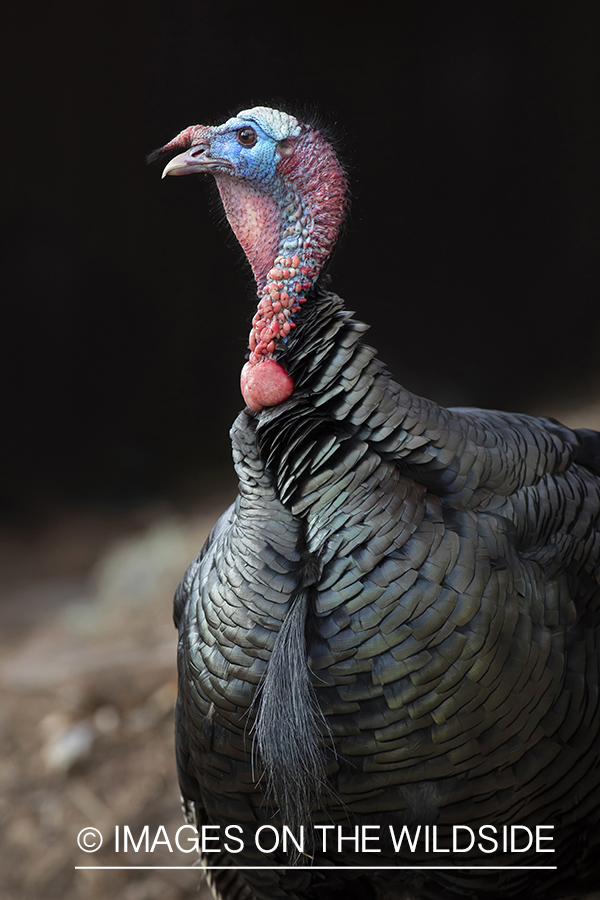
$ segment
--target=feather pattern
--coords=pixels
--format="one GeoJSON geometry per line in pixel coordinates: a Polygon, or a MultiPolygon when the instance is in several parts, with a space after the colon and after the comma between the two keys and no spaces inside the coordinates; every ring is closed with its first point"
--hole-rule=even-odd
{"type": "MultiPolygon", "coordinates": [[[[384,829],[435,825],[443,836],[455,826],[554,826],[554,871],[384,871],[381,866],[449,865],[443,852],[396,853],[389,844],[376,856],[308,847],[316,870],[308,857],[274,851],[269,860],[287,870],[211,873],[215,898],[242,900],[392,896],[407,889],[424,898],[482,897],[558,897],[599,884],[600,818],[600,434],[569,429],[552,420],[492,411],[443,408],[397,385],[364,338],[366,328],[315,280],[287,338],[274,355],[294,381],[291,397],[257,412],[245,409],[230,431],[240,493],[188,571],[175,597],[175,619],[179,629],[178,769],[186,810],[195,823],[239,824],[244,828],[245,852],[211,859],[211,864],[263,866],[266,858],[253,846],[256,829],[264,823],[289,824],[296,832],[315,823],[345,826],[380,824],[384,829]],[[337,867],[363,865],[363,874],[337,867]]],[[[549,864],[534,848],[502,855],[504,867],[549,864]]],[[[489,854],[476,845],[459,864],[489,866],[489,854]]]]}

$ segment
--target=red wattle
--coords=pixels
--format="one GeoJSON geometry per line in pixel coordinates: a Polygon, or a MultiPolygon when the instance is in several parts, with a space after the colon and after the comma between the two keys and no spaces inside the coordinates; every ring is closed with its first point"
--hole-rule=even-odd
{"type": "Polygon", "coordinates": [[[280,363],[273,359],[266,359],[253,365],[249,361],[244,366],[241,373],[241,391],[248,408],[259,413],[263,408],[277,405],[290,397],[294,388],[293,380],[280,363]]]}

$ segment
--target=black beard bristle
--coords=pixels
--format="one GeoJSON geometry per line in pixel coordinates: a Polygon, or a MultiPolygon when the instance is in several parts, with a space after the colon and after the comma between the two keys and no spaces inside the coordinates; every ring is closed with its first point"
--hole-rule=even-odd
{"type": "Polygon", "coordinates": [[[158,161],[161,157],[164,152],[165,152],[163,148],[159,148],[146,155],[145,160],[147,165],[151,165],[158,161]]]}

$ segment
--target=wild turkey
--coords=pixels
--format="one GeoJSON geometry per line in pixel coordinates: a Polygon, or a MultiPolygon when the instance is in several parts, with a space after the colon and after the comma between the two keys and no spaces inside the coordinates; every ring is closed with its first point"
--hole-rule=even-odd
{"type": "Polygon", "coordinates": [[[198,825],[243,826],[243,841],[203,856],[208,866],[287,866],[286,870],[214,870],[208,874],[216,897],[228,900],[403,896],[404,889],[424,898],[557,897],[600,886],[599,658],[600,654],[600,434],[525,415],[441,407],[397,385],[363,339],[366,326],[355,320],[320,278],[345,216],[347,182],[332,147],[318,130],[281,111],[256,106],[215,127],[190,126],[157,153],[180,150],[162,175],[213,174],[229,221],[253,268],[259,299],[240,385],[247,405],[230,430],[240,495],[219,521],[176,593],[174,618],[180,634],[176,729],[179,778],[188,818],[198,825]],[[266,856],[255,848],[256,829],[266,823],[318,835],[302,852],[276,850],[266,856]],[[512,826],[553,826],[552,840],[524,852],[505,852],[500,837],[512,826]],[[345,826],[340,835],[352,838],[358,825],[380,839],[357,852],[352,840],[323,843],[313,824],[345,826]],[[470,852],[446,852],[455,825],[469,825],[479,840],[470,852]],[[392,847],[390,829],[422,827],[418,849],[392,847]],[[497,853],[480,835],[498,834],[497,853]],[[457,866],[497,866],[505,870],[461,869],[457,866]],[[422,845],[437,825],[437,844],[422,845]],[[505,867],[557,866],[551,871],[505,867]]]}

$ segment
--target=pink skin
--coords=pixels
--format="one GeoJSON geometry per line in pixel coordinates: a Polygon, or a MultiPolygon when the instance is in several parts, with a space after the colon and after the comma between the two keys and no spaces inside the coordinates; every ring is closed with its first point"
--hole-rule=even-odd
{"type": "MultiPolygon", "coordinates": [[[[241,388],[244,399],[249,408],[258,411],[265,407],[277,405],[290,397],[294,387],[292,379],[276,358],[278,342],[296,326],[291,317],[306,300],[306,294],[316,279],[337,238],[346,207],[346,180],[331,148],[318,133],[306,128],[300,136],[286,140],[277,168],[298,203],[298,210],[291,218],[292,226],[300,220],[297,213],[303,213],[306,223],[299,246],[288,255],[281,252],[275,257],[272,247],[281,245],[289,220],[283,220],[278,205],[273,210],[273,198],[264,195],[259,213],[257,201],[247,189],[240,213],[260,222],[259,233],[270,237],[249,245],[236,218],[230,215],[226,204],[228,218],[251,263],[259,291],[259,302],[249,339],[250,357],[241,373],[241,388]]],[[[222,198],[224,193],[221,184],[229,179],[218,179],[222,198]]]]}
{"type": "Polygon", "coordinates": [[[290,397],[294,388],[293,380],[280,363],[272,358],[267,357],[253,365],[248,361],[243,367],[240,380],[241,391],[247,406],[252,410],[258,412],[265,408],[277,405],[290,397]]]}
{"type": "Polygon", "coordinates": [[[270,293],[266,286],[272,262],[275,258],[280,238],[281,224],[281,215],[279,207],[275,199],[245,183],[231,178],[216,178],[227,217],[251,265],[258,288],[266,293],[260,300],[249,339],[251,352],[249,360],[242,369],[240,384],[242,395],[247,406],[256,413],[267,407],[277,405],[290,397],[294,387],[293,381],[284,368],[275,358],[275,340],[277,333],[289,333],[292,323],[277,320],[272,305],[274,295],[280,300],[279,292],[270,293]]]}
{"type": "MultiPolygon", "coordinates": [[[[249,339],[250,356],[241,373],[241,392],[248,407],[256,412],[288,400],[294,389],[293,380],[276,358],[279,344],[296,326],[292,319],[293,314],[299,311],[336,241],[346,208],[346,180],[331,146],[318,133],[303,125],[301,134],[279,142],[277,169],[287,191],[284,201],[219,169],[211,172],[215,176],[228,220],[250,262],[257,285],[259,300],[249,339]],[[286,246],[285,240],[297,242],[295,247],[286,246]]],[[[162,149],[189,148],[189,171],[200,170],[193,157],[194,151],[201,154],[201,146],[210,146],[211,128],[192,125],[162,149]]],[[[209,148],[202,167],[210,173],[210,152],[209,148]]],[[[185,160],[174,174],[186,174],[185,160]]]]}
{"type": "Polygon", "coordinates": [[[259,289],[265,285],[268,271],[277,251],[281,221],[281,215],[276,199],[244,182],[225,177],[217,177],[217,182],[226,215],[252,267],[254,277],[259,289]]]}

